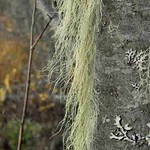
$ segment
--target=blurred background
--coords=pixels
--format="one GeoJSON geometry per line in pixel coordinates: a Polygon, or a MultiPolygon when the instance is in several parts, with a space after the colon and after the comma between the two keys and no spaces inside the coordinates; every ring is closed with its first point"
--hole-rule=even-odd
{"type": "MultiPolygon", "coordinates": [[[[31,18],[32,14],[33,0],[13,0],[15,1],[7,0],[0,0],[0,150],[15,150],[17,146],[18,139],[19,121],[21,117],[22,112],[24,95],[25,89],[26,77],[28,58],[29,48],[30,34],[31,18]]],[[[61,132],[50,141],[49,138],[55,131],[59,122],[62,120],[64,112],[64,107],[60,100],[60,91],[57,87],[51,95],[51,90],[54,85],[46,83],[46,77],[47,73],[42,71],[43,67],[47,64],[47,60],[51,57],[50,54],[54,49],[54,40],[51,38],[53,34],[49,27],[35,49],[32,67],[31,83],[31,87],[29,97],[27,115],[25,130],[23,138],[23,150],[62,150],[62,137],[61,132]]],[[[35,27],[34,40],[40,34],[46,23],[39,11],[36,15],[36,23],[35,27]]]]}

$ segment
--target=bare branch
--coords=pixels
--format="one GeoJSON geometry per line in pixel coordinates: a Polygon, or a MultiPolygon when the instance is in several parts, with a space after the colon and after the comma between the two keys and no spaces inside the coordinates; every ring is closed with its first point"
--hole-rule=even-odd
{"type": "Polygon", "coordinates": [[[34,0],[34,7],[32,17],[31,31],[30,38],[30,51],[29,56],[28,67],[27,72],[26,87],[24,101],[22,116],[20,123],[19,134],[18,141],[18,145],[17,150],[21,150],[22,144],[22,139],[24,130],[24,126],[26,114],[28,101],[30,87],[31,73],[32,60],[33,56],[33,51],[35,48],[35,47],[39,41],[49,25],[52,19],[52,17],[50,17],[50,19],[41,33],[35,41],[33,44],[33,34],[35,22],[36,6],[36,2],[38,1],[34,0]]]}
{"type": "Polygon", "coordinates": [[[53,17],[49,19],[49,20],[41,33],[35,41],[31,46],[30,49],[33,50],[34,50],[34,49],[41,38],[44,33],[51,22],[51,21],[55,15],[53,17]]]}
{"type": "Polygon", "coordinates": [[[25,118],[27,107],[29,92],[30,85],[30,81],[31,67],[32,62],[33,50],[31,49],[33,41],[33,30],[35,21],[36,5],[36,0],[34,0],[34,6],[32,18],[31,32],[30,39],[30,48],[29,59],[28,64],[27,77],[26,82],[27,80],[26,84],[26,88],[24,100],[24,104],[23,109],[22,116],[20,124],[19,134],[18,141],[18,145],[17,150],[21,150],[22,144],[22,138],[24,130],[24,126],[25,118]]]}

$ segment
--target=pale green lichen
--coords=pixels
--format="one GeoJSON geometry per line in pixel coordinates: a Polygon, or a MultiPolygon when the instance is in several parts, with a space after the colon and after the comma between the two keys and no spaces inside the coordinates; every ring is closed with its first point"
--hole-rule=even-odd
{"type": "Polygon", "coordinates": [[[96,48],[95,35],[102,16],[102,0],[65,0],[59,3],[58,7],[59,11],[59,15],[63,18],[60,21],[59,25],[56,29],[55,38],[57,39],[55,52],[52,61],[50,61],[46,69],[49,70],[49,78],[51,79],[52,75],[59,72],[59,76],[56,82],[61,82],[62,80],[66,80],[66,85],[71,81],[69,90],[66,101],[66,108],[65,113],[64,122],[66,126],[64,135],[65,147],[66,150],[92,150],[92,143],[94,139],[94,132],[96,128],[97,119],[98,111],[98,106],[94,97],[94,82],[95,62],[96,48]]]}

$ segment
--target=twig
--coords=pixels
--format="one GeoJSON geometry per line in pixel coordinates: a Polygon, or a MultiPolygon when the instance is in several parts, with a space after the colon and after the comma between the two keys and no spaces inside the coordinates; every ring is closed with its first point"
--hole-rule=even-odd
{"type": "Polygon", "coordinates": [[[24,101],[22,116],[20,124],[19,134],[18,141],[18,145],[17,150],[21,150],[22,142],[22,138],[24,130],[25,115],[26,113],[27,106],[29,93],[30,83],[31,66],[32,62],[33,50],[31,49],[33,42],[33,30],[35,22],[36,5],[36,0],[34,0],[34,7],[32,17],[31,33],[30,38],[30,48],[29,59],[28,64],[27,77],[26,82],[27,80],[26,85],[26,87],[24,101]]]}
{"type": "Polygon", "coordinates": [[[21,150],[22,145],[22,141],[24,130],[24,126],[26,114],[27,107],[29,94],[30,84],[31,69],[33,56],[33,51],[35,48],[37,44],[46,30],[50,23],[52,19],[51,17],[50,19],[46,25],[41,33],[35,41],[33,44],[33,31],[35,22],[36,6],[36,0],[34,0],[34,7],[32,17],[31,33],[30,38],[30,51],[29,56],[28,67],[27,72],[26,87],[24,101],[22,116],[21,118],[19,132],[18,141],[18,145],[17,150],[21,150]]]}
{"type": "Polygon", "coordinates": [[[47,23],[43,30],[36,40],[32,45],[30,49],[33,50],[34,50],[35,47],[39,41],[46,30],[50,23],[54,16],[52,18],[50,17],[49,16],[50,19],[47,23]]]}

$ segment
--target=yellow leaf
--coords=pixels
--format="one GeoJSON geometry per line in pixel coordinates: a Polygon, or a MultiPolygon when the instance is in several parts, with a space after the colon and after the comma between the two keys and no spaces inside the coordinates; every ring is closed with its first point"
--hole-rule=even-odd
{"type": "Polygon", "coordinates": [[[37,86],[35,81],[32,81],[30,85],[32,90],[35,91],[36,91],[37,87],[37,86]]]}
{"type": "Polygon", "coordinates": [[[41,73],[39,72],[38,71],[36,75],[37,79],[40,79],[41,77],[41,73]]]}
{"type": "Polygon", "coordinates": [[[53,103],[48,103],[50,104],[42,106],[38,109],[41,111],[44,111],[48,109],[53,108],[55,105],[55,103],[51,102],[53,103]]]}
{"type": "Polygon", "coordinates": [[[48,94],[44,93],[40,93],[39,96],[40,100],[42,101],[46,101],[48,98],[49,97],[48,94]]]}
{"type": "Polygon", "coordinates": [[[6,90],[4,88],[0,88],[0,102],[4,102],[6,97],[6,90]]]}
{"type": "Polygon", "coordinates": [[[7,74],[4,80],[4,82],[6,89],[10,94],[12,91],[10,84],[10,76],[11,75],[7,74]]]}
{"type": "Polygon", "coordinates": [[[49,90],[52,89],[52,85],[49,83],[47,83],[47,85],[46,83],[44,87],[49,90]]]}
{"type": "Polygon", "coordinates": [[[13,68],[12,72],[14,76],[17,72],[17,69],[15,68],[13,68]]]}

